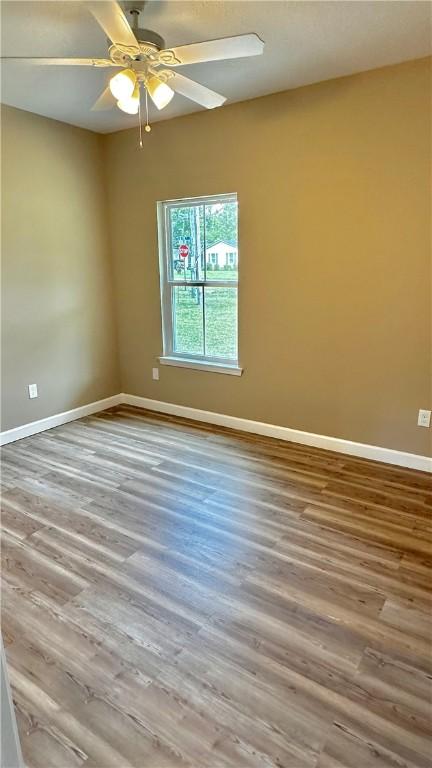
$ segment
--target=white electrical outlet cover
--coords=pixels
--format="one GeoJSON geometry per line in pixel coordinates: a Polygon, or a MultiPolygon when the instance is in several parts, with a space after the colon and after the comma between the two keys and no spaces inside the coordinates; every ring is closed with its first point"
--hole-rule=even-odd
{"type": "Polygon", "coordinates": [[[159,380],[159,369],[157,368],[153,368],[152,371],[152,376],[153,380],[159,380]]]}
{"type": "Polygon", "coordinates": [[[429,410],[423,409],[419,409],[418,418],[418,426],[429,427],[430,427],[431,419],[431,411],[429,410]]]}
{"type": "Polygon", "coordinates": [[[29,399],[37,398],[38,396],[37,384],[31,384],[29,385],[28,386],[29,399]]]}

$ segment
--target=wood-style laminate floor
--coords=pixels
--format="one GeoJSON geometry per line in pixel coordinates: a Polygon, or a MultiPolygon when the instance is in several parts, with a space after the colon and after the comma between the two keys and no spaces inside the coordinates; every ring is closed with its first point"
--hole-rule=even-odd
{"type": "Polygon", "coordinates": [[[431,618],[430,477],[421,473],[122,407],[11,444],[2,449],[3,631],[24,756],[29,768],[101,768],[191,766],[198,768],[424,768],[431,765],[431,618]]]}

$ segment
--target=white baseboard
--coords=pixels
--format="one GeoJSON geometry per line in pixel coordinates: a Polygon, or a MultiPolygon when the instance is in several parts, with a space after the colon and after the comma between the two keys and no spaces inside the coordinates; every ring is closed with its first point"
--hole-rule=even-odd
{"type": "Polygon", "coordinates": [[[319,448],[350,455],[428,472],[432,472],[432,458],[415,454],[308,432],[194,408],[160,401],[138,396],[122,393],[0,433],[0,445],[4,445],[66,423],[122,404],[135,406],[149,410],[209,423],[238,430],[319,448]]]}
{"type": "Polygon", "coordinates": [[[83,417],[118,405],[123,402],[121,395],[117,394],[85,405],[11,429],[4,431],[0,433],[0,445],[4,445],[35,434],[48,430],[52,428],[83,417]]]}
{"type": "Polygon", "coordinates": [[[122,393],[120,397],[122,403],[185,418],[209,423],[238,430],[319,448],[350,455],[428,472],[432,472],[432,458],[410,453],[318,434],[311,433],[289,428],[194,408],[150,399],[143,397],[122,393]]]}

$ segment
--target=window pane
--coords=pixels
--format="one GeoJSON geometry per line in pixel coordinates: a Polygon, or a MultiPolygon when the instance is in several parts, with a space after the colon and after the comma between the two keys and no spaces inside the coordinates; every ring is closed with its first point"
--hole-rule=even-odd
{"type": "Polygon", "coordinates": [[[237,360],[237,288],[212,288],[206,287],[204,291],[205,301],[205,354],[210,357],[219,357],[237,360]]]}
{"type": "Polygon", "coordinates": [[[213,197],[197,198],[181,201],[168,201],[158,204],[158,211],[160,231],[163,235],[160,245],[161,275],[164,281],[161,295],[164,300],[168,291],[171,295],[171,321],[167,322],[166,307],[162,307],[163,314],[165,350],[181,356],[236,361],[237,357],[237,298],[238,264],[237,200],[235,195],[222,195],[213,197]],[[200,285],[187,285],[190,281],[200,285]]]}
{"type": "Polygon", "coordinates": [[[205,231],[206,245],[205,256],[207,281],[216,280],[238,280],[238,243],[237,220],[237,201],[205,204],[205,231]]]}
{"type": "Polygon", "coordinates": [[[182,353],[200,355],[204,355],[203,322],[203,289],[200,287],[190,286],[177,286],[172,288],[173,330],[173,347],[175,352],[182,353]]]}
{"type": "Polygon", "coordinates": [[[168,211],[170,234],[170,267],[172,280],[202,280],[204,276],[204,205],[186,205],[179,207],[170,207],[168,211]]]}

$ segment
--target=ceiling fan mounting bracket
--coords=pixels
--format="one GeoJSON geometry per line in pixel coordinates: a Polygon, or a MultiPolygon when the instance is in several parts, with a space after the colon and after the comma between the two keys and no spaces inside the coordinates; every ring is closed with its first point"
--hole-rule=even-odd
{"type": "MultiPolygon", "coordinates": [[[[137,2],[136,6],[129,8],[129,13],[132,17],[133,20],[132,27],[133,32],[140,46],[141,54],[146,55],[152,55],[165,48],[165,42],[159,34],[153,31],[139,27],[139,17],[142,10],[137,2]]],[[[141,2],[141,6],[145,5],[141,2]]]]}

